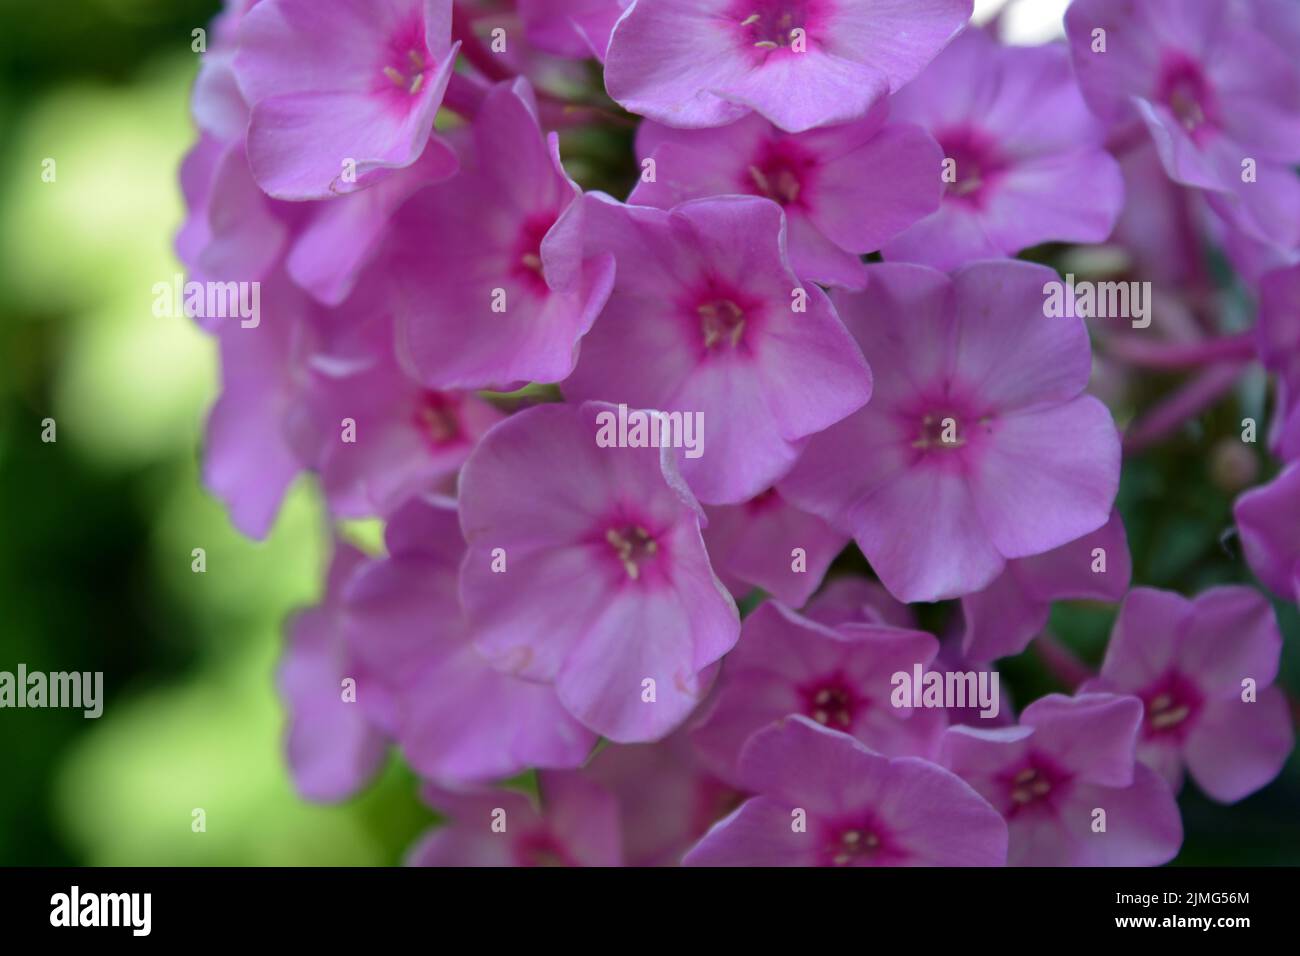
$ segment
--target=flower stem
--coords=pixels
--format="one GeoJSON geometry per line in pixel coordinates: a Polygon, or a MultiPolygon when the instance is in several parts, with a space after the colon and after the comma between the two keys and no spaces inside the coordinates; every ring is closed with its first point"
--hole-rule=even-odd
{"type": "Polygon", "coordinates": [[[1096,676],[1093,670],[1049,631],[1044,630],[1035,641],[1033,646],[1040,661],[1052,676],[1072,694],[1084,682],[1096,676]]]}
{"type": "Polygon", "coordinates": [[[454,3],[452,14],[452,36],[461,42],[460,52],[470,64],[478,70],[489,80],[495,82],[513,78],[514,74],[505,67],[500,58],[483,45],[482,41],[474,29],[471,17],[460,5],[454,3]]]}
{"type": "Polygon", "coordinates": [[[1125,453],[1136,453],[1155,443],[1213,404],[1234,387],[1245,371],[1250,367],[1248,363],[1214,364],[1186,383],[1152,408],[1150,412],[1130,425],[1124,436],[1123,445],[1125,453]]]}
{"type": "Polygon", "coordinates": [[[1250,360],[1256,356],[1256,343],[1253,331],[1248,331],[1218,338],[1186,343],[1149,342],[1132,335],[1119,336],[1107,339],[1105,344],[1108,354],[1131,364],[1152,368],[1173,370],[1191,368],[1218,362],[1250,360]]]}
{"type": "Polygon", "coordinates": [[[444,95],[442,106],[466,120],[473,120],[481,107],[486,94],[486,86],[480,81],[461,72],[453,72],[444,95]]]}

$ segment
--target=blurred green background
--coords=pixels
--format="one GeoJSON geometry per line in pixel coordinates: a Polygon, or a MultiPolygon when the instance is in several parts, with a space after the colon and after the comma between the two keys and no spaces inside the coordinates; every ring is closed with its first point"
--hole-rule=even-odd
{"type": "MultiPolygon", "coordinates": [[[[392,864],[434,817],[416,801],[414,778],[396,762],[362,797],[338,807],[309,806],[293,793],[281,754],[282,714],[272,685],[284,617],[316,598],[326,556],[325,516],[308,481],[296,487],[270,540],[258,545],[242,539],[199,485],[197,465],[203,419],[215,392],[215,349],[188,321],[152,316],[152,286],[179,271],[170,243],[182,216],[176,170],[193,137],[187,99],[197,63],[189,32],[216,13],[217,0],[0,0],[0,197],[0,669],[104,671],[106,703],[98,721],[60,710],[0,710],[0,864],[392,864]],[[191,550],[207,549],[207,573],[191,572],[191,550]],[[41,421],[57,421],[57,443],[41,442],[41,421]],[[195,807],[206,811],[206,833],[190,829],[195,807]],[[56,181],[41,181],[46,158],[56,161],[56,181]]],[[[1121,502],[1135,552],[1138,581],[1192,593],[1214,582],[1249,579],[1223,530],[1230,526],[1231,495],[1214,482],[1207,449],[1260,400],[1256,387],[1151,454],[1127,464],[1121,502]]],[[[1300,767],[1294,757],[1280,781],[1235,807],[1215,807],[1189,787],[1181,799],[1187,831],[1183,863],[1300,863],[1300,767]]],[[[1114,609],[1058,605],[1051,625],[1080,655],[1098,660],[1114,609]]],[[[1005,668],[1017,700],[1054,688],[1031,654],[1005,668]]],[[[1280,608],[1288,639],[1283,682],[1300,690],[1300,620],[1291,606],[1280,608]]]]}
{"type": "Polygon", "coordinates": [[[189,90],[197,67],[190,30],[207,24],[220,6],[215,0],[0,0],[0,235],[0,669],[104,671],[106,704],[98,721],[67,710],[0,710],[0,864],[393,864],[433,817],[415,799],[415,781],[397,765],[362,797],[343,807],[313,807],[295,796],[281,756],[282,715],[273,684],[283,618],[315,598],[325,555],[325,520],[307,483],[297,486],[270,540],[260,545],[243,540],[199,485],[197,465],[202,425],[216,388],[215,348],[188,321],[153,317],[151,286],[179,271],[171,241],[183,215],[176,169],[194,134],[188,115],[189,90]],[[41,443],[41,422],[49,416],[57,422],[57,442],[41,443]],[[207,549],[207,573],[191,572],[191,550],[207,549]],[[206,833],[191,831],[193,808],[206,810],[206,833]],[[55,182],[41,181],[46,158],[55,159],[55,182]]]}

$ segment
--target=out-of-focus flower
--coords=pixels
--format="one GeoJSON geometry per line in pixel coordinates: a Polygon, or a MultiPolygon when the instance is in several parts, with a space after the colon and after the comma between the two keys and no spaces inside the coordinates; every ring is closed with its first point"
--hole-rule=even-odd
{"type": "Polygon", "coordinates": [[[791,133],[862,118],[877,102],[915,77],[970,19],[972,0],[637,0],[616,26],[607,52],[605,82],[611,96],[630,111],[675,127],[721,127],[753,111],[760,114],[791,133]]]}
{"type": "Polygon", "coordinates": [[[1215,587],[1190,600],[1174,593],[1147,588],[1133,590],[1122,605],[1099,677],[1080,688],[1134,694],[1145,708],[1137,750],[1142,761],[1161,773],[1176,791],[1182,784],[1184,767],[1206,794],[1223,803],[1235,802],[1264,786],[1278,774],[1294,743],[1285,694],[1272,684],[1277,674],[1282,641],[1271,605],[1259,592],[1242,586],[1215,587]]]}
{"type": "Polygon", "coordinates": [[[919,262],[947,270],[976,259],[1004,257],[1047,241],[1099,242],[1111,235],[1123,202],[1123,183],[1118,165],[1103,148],[1104,132],[1082,101],[1064,47],[1003,47],[981,30],[971,29],[949,46],[921,76],[891,99],[894,118],[921,125],[935,137],[942,151],[945,189],[940,209],[883,246],[884,259],[919,262]]]}
{"type": "Polygon", "coordinates": [[[988,661],[1022,652],[1046,625],[1054,600],[1090,600],[1119,602],[1129,588],[1132,565],[1123,523],[1118,511],[1113,511],[1109,521],[1099,530],[1053,550],[1033,557],[1008,561],[1002,574],[985,590],[962,597],[964,627],[962,653],[977,661],[988,661]]]}
{"type": "Polygon", "coordinates": [[[528,381],[557,382],[569,376],[576,360],[579,340],[590,328],[604,304],[613,280],[613,257],[606,251],[587,256],[583,252],[584,210],[580,191],[561,166],[557,137],[544,138],[536,116],[531,88],[523,81],[497,85],[487,95],[468,135],[459,139],[463,170],[454,180],[422,191],[396,214],[386,261],[395,290],[399,340],[403,358],[421,383],[439,389],[505,387],[528,381]]]}
{"type": "Polygon", "coordinates": [[[574,768],[584,762],[596,738],[565,712],[550,685],[524,681],[496,671],[477,653],[464,622],[457,594],[458,570],[465,553],[454,502],[417,498],[391,517],[386,537],[388,557],[372,560],[357,569],[344,594],[343,621],[348,648],[368,679],[360,681],[357,693],[374,720],[387,728],[411,766],[425,778],[456,783],[491,780],[515,775],[530,767],[574,768]]]}
{"type": "Polygon", "coordinates": [[[850,736],[826,728],[805,717],[795,715],[754,735],[742,754],[740,771],[750,789],[757,794],[714,827],[684,859],[687,865],[724,866],[896,866],[900,865],[999,866],[1007,859],[1007,826],[998,813],[965,782],[937,765],[915,757],[890,758],[874,753],[850,736]]]}
{"type": "Polygon", "coordinates": [[[247,151],[255,180],[269,195],[286,200],[323,199],[372,185],[393,171],[412,165],[424,152],[455,61],[456,51],[450,42],[452,0],[386,0],[378,4],[365,0],[262,0],[240,20],[234,66],[240,89],[251,108],[247,151]]]}
{"type": "Polygon", "coordinates": [[[518,0],[518,12],[523,23],[527,39],[537,48],[558,56],[576,59],[596,58],[603,62],[611,34],[618,19],[632,0],[518,0]]]}
{"type": "Polygon", "coordinates": [[[1239,498],[1234,507],[1234,514],[1247,562],[1262,582],[1277,595],[1300,601],[1300,461],[1292,464],[1270,483],[1250,490],[1239,498]]]}
{"type": "Polygon", "coordinates": [[[943,764],[968,782],[1005,816],[1010,832],[1009,864],[1032,866],[1135,866],[1164,864],[1176,854],[1183,839],[1178,808],[1167,785],[1156,773],[1136,761],[1135,748],[1143,707],[1136,698],[1109,694],[1086,694],[1073,698],[1052,694],[1031,704],[1022,713],[1019,726],[985,730],[960,725],[947,730],[941,748],[943,764]]]}
{"type": "Polygon", "coordinates": [[[576,771],[545,771],[538,774],[538,802],[523,793],[504,789],[458,792],[427,784],[422,790],[423,799],[451,819],[425,836],[408,852],[407,865],[418,866],[532,867],[537,866],[619,866],[622,862],[618,809],[615,798],[597,784],[576,771]]]}
{"type": "Polygon", "coordinates": [[[1181,0],[1075,0],[1065,16],[1071,51],[1082,94],[1094,112],[1108,124],[1122,130],[1144,123],[1170,177],[1185,185],[1209,191],[1211,199],[1257,237],[1294,247],[1300,240],[1300,181],[1292,168],[1300,159],[1300,69],[1290,55],[1261,33],[1233,3],[1188,3],[1181,0]]]}
{"type": "Polygon", "coordinates": [[[1260,280],[1260,297],[1257,333],[1260,356],[1268,368],[1277,374],[1277,402],[1278,412],[1270,437],[1274,450],[1286,461],[1300,460],[1300,264],[1292,268],[1269,272],[1260,280]]]}
{"type": "Polygon", "coordinates": [[[630,866],[666,866],[679,864],[683,854],[703,836],[711,826],[736,808],[746,795],[703,769],[684,732],[679,732],[655,744],[611,745],[600,750],[584,771],[618,799],[625,863],[630,866]]]}
{"type": "Polygon", "coordinates": [[[932,138],[915,125],[886,122],[888,107],[883,101],[859,121],[800,134],[786,134],[758,116],[747,117],[722,128],[707,130],[678,130],[648,121],[639,128],[637,144],[642,161],[653,160],[653,179],[643,175],[628,202],[667,208],[691,199],[731,193],[757,195],[776,201],[786,213],[790,262],[799,277],[827,284],[860,288],[865,278],[861,255],[874,251],[938,207],[942,186],[938,174],[942,154],[932,138]]]}
{"type": "Polygon", "coordinates": [[[931,756],[946,725],[942,710],[895,707],[891,701],[894,675],[902,671],[910,677],[917,666],[928,669],[940,646],[931,634],[879,625],[845,624],[831,629],[769,601],[746,618],[737,648],[728,656],[708,704],[690,737],[709,767],[721,777],[740,787],[738,762],[744,744],[756,732],[792,714],[801,714],[824,726],[851,735],[876,752],[891,755],[931,756]]]}
{"type": "Polygon", "coordinates": [[[297,790],[310,800],[331,801],[346,799],[364,786],[380,768],[386,753],[386,738],[354,699],[347,699],[345,681],[356,674],[343,632],[342,595],[348,581],[365,559],[365,554],[344,542],[336,541],[321,604],[296,614],[287,627],[287,644],[277,681],[288,711],[286,749],[290,770],[297,790]]]}
{"type": "Polygon", "coordinates": [[[707,507],[708,524],[704,531],[704,538],[714,570],[733,593],[740,596],[749,588],[760,587],[791,607],[801,608],[820,584],[828,566],[849,541],[849,536],[831,529],[822,519],[790,506],[773,487],[740,505],[707,507]]]}

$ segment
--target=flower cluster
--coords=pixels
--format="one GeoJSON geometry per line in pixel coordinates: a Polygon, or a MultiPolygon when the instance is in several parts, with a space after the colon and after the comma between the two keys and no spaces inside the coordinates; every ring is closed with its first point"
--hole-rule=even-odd
{"type": "Polygon", "coordinates": [[[208,423],[203,479],[245,535],[266,535],[290,483],[311,472],[335,523],[381,518],[385,547],[363,552],[340,529],[320,603],[291,620],[279,682],[289,713],[288,762],[306,798],[339,801],[366,785],[393,746],[425,782],[424,797],[447,818],[410,852],[411,863],[627,865],[1158,865],[1176,856],[1183,838],[1176,797],[1187,774],[1212,800],[1233,803],[1270,782],[1294,746],[1287,701],[1275,682],[1283,638],[1263,589],[1220,584],[1193,596],[1136,586],[1117,499],[1122,463],[1261,367],[1276,387],[1276,412],[1265,438],[1282,470],[1239,496],[1234,512],[1243,558],[1263,586],[1284,601],[1300,600],[1300,4],[1273,0],[1074,0],[1061,42],[1018,48],[971,24],[972,0],[227,0],[193,93],[199,136],[180,173],[189,213],[177,243],[192,282],[258,287],[259,315],[193,313],[219,343],[223,386],[208,423]],[[1149,414],[1118,429],[1093,343],[1115,362],[1198,374],[1149,414]],[[1104,662],[1088,674],[1045,630],[1054,601],[1119,604],[1104,662]],[[1032,649],[1065,675],[1062,692],[1013,702],[994,662],[1032,649]],[[1252,306],[1241,327],[1223,326],[1203,251],[1219,249],[1252,306]],[[1090,300],[1045,261],[1112,280],[1090,300]],[[1140,301],[1138,275],[1159,283],[1156,324],[1140,301]],[[1065,285],[1069,309],[1047,306],[1065,285]]]}

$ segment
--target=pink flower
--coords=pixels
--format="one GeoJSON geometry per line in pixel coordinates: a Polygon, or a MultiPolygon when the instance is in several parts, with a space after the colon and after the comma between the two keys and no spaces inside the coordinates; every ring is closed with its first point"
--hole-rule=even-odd
{"type": "Polygon", "coordinates": [[[538,49],[563,57],[575,59],[595,58],[604,61],[606,49],[615,24],[632,0],[518,0],[518,10],[528,41],[538,49]]]}
{"type": "Polygon", "coordinates": [[[891,703],[892,675],[902,671],[911,676],[915,666],[928,666],[939,650],[938,641],[930,634],[878,625],[846,624],[831,629],[772,602],[766,602],[744,620],[740,643],[727,658],[710,700],[690,735],[705,764],[725,780],[740,786],[738,763],[743,746],[754,733],[790,715],[801,714],[826,727],[848,734],[877,752],[889,755],[931,756],[946,725],[942,710],[898,708],[891,703]]]}
{"type": "Polygon", "coordinates": [[[936,172],[942,159],[936,143],[922,130],[914,125],[886,122],[888,107],[883,100],[859,121],[795,135],[785,134],[758,116],[750,116],[722,128],[707,130],[677,130],[646,121],[637,134],[638,155],[654,162],[654,180],[643,176],[627,201],[666,209],[687,200],[729,193],[759,195],[777,202],[786,212],[791,265],[798,276],[821,283],[860,288],[865,278],[860,256],[873,251],[938,208],[942,187],[936,172]]]}
{"type": "Polygon", "coordinates": [[[342,633],[341,595],[349,580],[366,556],[350,545],[336,541],[322,603],[297,614],[288,622],[286,651],[278,669],[277,682],[288,712],[286,743],[288,762],[296,788],[307,799],[320,802],[342,801],[364,787],[382,766],[386,753],[386,739],[356,700],[345,698],[344,680],[358,676],[342,633]]]}
{"type": "Polygon", "coordinates": [[[411,497],[433,491],[452,491],[456,473],[483,434],[505,415],[472,393],[430,390],[414,382],[399,365],[394,347],[391,312],[379,288],[369,281],[338,311],[317,310],[314,342],[303,346],[304,358],[299,386],[285,418],[285,427],[303,461],[310,462],[318,473],[332,514],[339,517],[386,516],[411,497]]]}
{"type": "Polygon", "coordinates": [[[1102,146],[1104,134],[1079,95],[1066,50],[1061,46],[1003,47],[981,30],[971,29],[951,44],[919,78],[893,97],[892,112],[897,120],[919,124],[935,137],[942,150],[946,188],[939,210],[884,246],[884,259],[920,262],[946,270],[976,259],[999,258],[1047,241],[1102,242],[1112,233],[1125,193],[1119,167],[1102,146]]]}
{"type": "Polygon", "coordinates": [[[186,156],[181,167],[181,186],[190,211],[176,238],[176,251],[193,281],[261,281],[274,270],[290,238],[290,233],[299,213],[265,197],[251,177],[242,140],[223,143],[205,134],[186,156]]]}
{"type": "Polygon", "coordinates": [[[595,194],[589,198],[588,238],[595,248],[610,251],[617,261],[617,279],[606,310],[584,341],[578,366],[565,385],[565,396],[575,400],[593,399],[702,416],[705,442],[698,457],[686,457],[680,467],[695,496],[707,504],[738,504],[766,490],[794,463],[805,439],[863,406],[871,392],[871,373],[824,293],[815,285],[804,286],[792,271],[785,251],[785,216],[773,201],[752,197],[728,196],[688,202],[670,211],[623,205],[595,194]]]}
{"type": "Polygon", "coordinates": [[[208,417],[202,466],[203,482],[212,493],[225,503],[234,526],[249,537],[263,539],[270,529],[287,488],[304,467],[283,426],[298,391],[298,368],[293,350],[297,337],[303,334],[310,302],[279,272],[260,286],[260,322],[254,327],[245,328],[238,317],[223,320],[216,332],[219,342],[222,376],[221,392],[208,417]]]}
{"type": "Polygon", "coordinates": [[[1135,749],[1142,708],[1136,698],[1109,694],[1084,694],[1072,699],[1054,693],[1027,706],[1017,727],[982,730],[963,725],[949,728],[942,743],[943,763],[969,783],[1005,817],[1010,831],[1009,865],[1022,866],[1148,866],[1166,863],[1177,854],[1183,835],[1177,806],[1166,783],[1135,759],[1135,749]]]}
{"type": "Polygon", "coordinates": [[[451,181],[424,190],[397,213],[387,263],[397,299],[399,339],[405,360],[420,381],[433,389],[505,388],[527,381],[556,382],[568,377],[577,358],[578,344],[605,304],[613,279],[613,258],[600,250],[586,258],[583,253],[584,209],[579,188],[566,175],[560,162],[557,137],[542,138],[530,87],[523,80],[498,85],[489,91],[468,136],[461,137],[462,172],[451,181]]]}
{"type": "Polygon", "coordinates": [[[1212,193],[1211,201],[1259,238],[1293,246],[1300,242],[1300,183],[1292,168],[1300,159],[1300,72],[1293,58],[1252,25],[1243,4],[1173,0],[1076,0],[1067,12],[1066,25],[1081,90],[1091,109],[1109,124],[1125,129],[1145,125],[1171,179],[1212,193]],[[1245,176],[1246,160],[1252,163],[1253,175],[1245,176]]]}
{"type": "Polygon", "coordinates": [[[577,767],[585,760],[596,739],[564,711],[550,686],[523,681],[496,671],[478,655],[463,621],[457,595],[457,577],[464,550],[453,502],[417,498],[393,515],[386,532],[388,557],[365,562],[355,573],[347,587],[343,611],[344,631],[350,651],[369,679],[360,681],[357,694],[372,710],[373,719],[389,729],[409,764],[425,778],[461,783],[509,777],[531,767],[577,767]]]}
{"type": "Polygon", "coordinates": [[[241,19],[234,65],[240,89],[251,108],[247,147],[253,174],[261,188],[278,199],[322,199],[375,184],[392,170],[410,167],[423,153],[455,61],[456,49],[450,45],[451,0],[262,0],[241,19]]]}
{"type": "Polygon", "coordinates": [[[746,795],[704,770],[684,733],[680,732],[654,744],[616,745],[601,748],[584,772],[615,796],[618,800],[625,864],[631,866],[677,866],[683,854],[703,836],[712,825],[737,807],[746,795]]]}
{"type": "Polygon", "coordinates": [[[775,489],[770,489],[740,505],[706,508],[709,523],[703,533],[712,563],[720,578],[734,594],[742,596],[752,587],[762,588],[790,607],[801,608],[820,584],[829,565],[848,542],[848,536],[835,531],[818,517],[802,512],[788,504],[775,489]]]}
{"type": "Polygon", "coordinates": [[[826,728],[805,717],[795,715],[754,735],[741,756],[741,773],[752,790],[758,794],[717,825],[685,856],[684,864],[708,866],[1000,866],[1007,860],[1007,826],[997,812],[962,780],[933,763],[914,757],[890,758],[876,754],[851,737],[826,728]]]}
{"type": "Polygon", "coordinates": [[[1050,269],[1023,262],[989,262],[970,265],[950,277],[926,267],[897,264],[872,265],[865,294],[836,293],[834,301],[877,373],[875,396],[865,408],[811,439],[798,464],[777,487],[791,503],[825,518],[833,527],[852,533],[883,583],[900,601],[915,602],[956,597],[986,588],[1011,560],[1044,553],[1098,529],[1107,522],[1118,486],[1120,451],[1115,427],[1104,405],[1083,393],[1090,374],[1090,348],[1082,321],[1044,316],[1044,288],[1058,277],[1050,269]]]}
{"type": "Polygon", "coordinates": [[[961,598],[965,626],[961,644],[963,654],[976,661],[988,661],[1022,652],[1046,625],[1054,600],[1120,601],[1129,588],[1132,566],[1124,526],[1118,511],[1113,511],[1109,521],[1101,529],[1044,554],[1008,562],[1002,574],[988,588],[961,598]]]}
{"type": "Polygon", "coordinates": [[[502,789],[455,792],[427,784],[422,790],[423,800],[450,817],[450,822],[431,831],[408,852],[407,866],[501,867],[566,866],[612,867],[622,865],[618,809],[615,799],[594,782],[574,771],[544,771],[538,775],[539,798],[535,800],[520,792],[502,789]]]}
{"type": "MultiPolygon", "coordinates": [[[[203,135],[182,165],[181,180],[190,214],[177,239],[178,253],[196,279],[253,281],[261,278],[276,264],[281,253],[287,251],[286,270],[295,283],[325,305],[338,306],[350,295],[361,273],[377,253],[393,213],[414,191],[455,174],[458,160],[448,145],[433,136],[412,165],[376,178],[376,186],[314,203],[289,203],[272,200],[259,190],[249,166],[244,139],[250,111],[235,81],[232,50],[222,38],[203,59],[193,95],[193,112],[203,135]]],[[[234,32],[229,23],[219,36],[234,32]]]]}
{"type": "Polygon", "coordinates": [[[754,110],[791,133],[861,118],[877,102],[916,76],[971,18],[971,0],[636,0],[615,28],[606,57],[605,83],[611,96],[630,111],[676,127],[722,127],[754,110]]]}
{"type": "Polygon", "coordinates": [[[1258,577],[1268,588],[1281,597],[1300,601],[1300,460],[1288,467],[1270,483],[1250,490],[1241,496],[1234,506],[1234,514],[1247,562],[1258,577]]]}
{"type": "Polygon", "coordinates": [[[463,468],[460,486],[461,523],[470,549],[461,570],[461,596],[478,646],[496,667],[529,680],[554,683],[562,705],[589,728],[620,743],[662,738],[684,720],[710,685],[710,666],[735,645],[740,629],[735,603],[712,572],[700,534],[702,511],[676,472],[671,449],[598,447],[602,413],[616,414],[609,405],[542,405],[512,416],[489,431],[463,468]]]}
{"type": "Polygon", "coordinates": [[[1283,690],[1272,685],[1277,676],[1282,640],[1272,608],[1263,596],[1248,587],[1214,587],[1191,601],[1173,593],[1147,588],[1133,589],[1122,605],[1099,676],[1081,689],[1130,693],[1139,698],[1145,709],[1138,751],[1141,760],[1162,774],[1175,790],[1181,788],[1184,766],[1203,791],[1218,802],[1232,803],[1260,789],[1279,773],[1294,744],[1291,722],[1283,690]]]}
{"type": "Polygon", "coordinates": [[[1285,461],[1300,459],[1300,264],[1292,268],[1271,271],[1261,278],[1257,330],[1259,354],[1266,366],[1277,375],[1277,415],[1269,440],[1274,450],[1285,461]]]}
{"type": "Polygon", "coordinates": [[[821,624],[833,627],[848,623],[884,624],[899,628],[910,629],[917,627],[916,616],[908,605],[898,601],[878,582],[861,577],[839,577],[828,581],[825,586],[802,611],[803,615],[821,624]]]}

